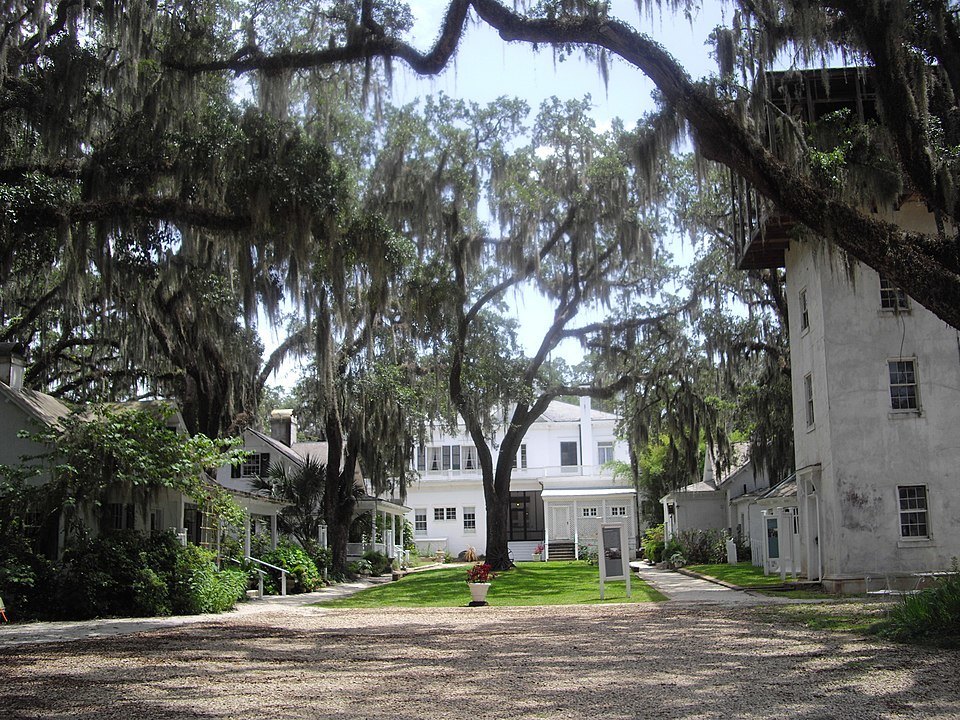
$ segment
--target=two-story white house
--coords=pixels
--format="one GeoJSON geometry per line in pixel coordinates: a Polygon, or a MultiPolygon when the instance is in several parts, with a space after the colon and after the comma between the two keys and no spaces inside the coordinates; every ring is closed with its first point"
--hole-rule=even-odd
{"type": "MultiPolygon", "coordinates": [[[[595,548],[600,522],[621,522],[626,525],[632,550],[636,548],[637,516],[636,492],[628,478],[617,479],[608,463],[614,460],[628,462],[627,445],[616,437],[616,415],[592,409],[590,398],[582,398],[578,406],[555,400],[529,430],[518,453],[511,484],[509,548],[514,560],[529,560],[536,547],[543,544],[545,560],[578,557],[582,547],[595,548]]],[[[408,489],[406,504],[414,509],[408,516],[414,527],[416,544],[422,554],[442,550],[456,555],[470,548],[483,555],[485,549],[486,527],[483,485],[475,447],[461,422],[457,434],[434,432],[428,443],[417,448],[415,464],[421,478],[408,489]]]]}
{"type": "MultiPolygon", "coordinates": [[[[798,525],[800,568],[809,579],[820,579],[828,589],[840,592],[860,592],[878,580],[890,587],[915,585],[917,574],[948,569],[960,548],[960,334],[865,265],[847,260],[821,240],[798,238],[787,223],[768,223],[765,232],[750,237],[739,261],[741,267],[785,267],[788,296],[796,475],[795,520],[788,505],[768,508],[772,532],[783,537],[789,528],[777,526],[777,517],[798,525]]],[[[829,94],[823,90],[822,72],[811,72],[792,82],[805,120],[814,119],[839,107],[850,107],[861,114],[870,112],[869,76],[856,69],[831,71],[829,94]]],[[[924,205],[905,196],[897,206],[875,209],[880,217],[909,231],[935,232],[935,219],[924,205]]]]}

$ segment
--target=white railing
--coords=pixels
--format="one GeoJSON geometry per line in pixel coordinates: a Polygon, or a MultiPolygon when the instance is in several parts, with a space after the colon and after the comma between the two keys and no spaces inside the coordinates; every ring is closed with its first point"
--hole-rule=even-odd
{"type": "MultiPolygon", "coordinates": [[[[534,479],[547,477],[578,476],[599,476],[608,477],[612,475],[612,470],[601,465],[571,465],[569,466],[561,466],[514,468],[512,475],[515,478],[534,479]]],[[[465,470],[420,470],[420,476],[423,481],[438,481],[475,480],[480,478],[482,472],[478,469],[465,470]]]]}
{"type": "MultiPolygon", "coordinates": [[[[281,596],[287,596],[287,577],[288,571],[281,567],[276,566],[253,557],[247,556],[245,560],[252,563],[281,572],[281,596]]],[[[258,572],[258,598],[264,597],[263,580],[266,573],[258,567],[253,568],[258,572]]]]}

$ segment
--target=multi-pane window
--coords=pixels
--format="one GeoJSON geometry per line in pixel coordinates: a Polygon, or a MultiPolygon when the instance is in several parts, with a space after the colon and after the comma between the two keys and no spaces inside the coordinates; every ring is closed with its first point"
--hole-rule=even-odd
{"type": "Polygon", "coordinates": [[[625,506],[616,506],[609,508],[610,517],[615,517],[619,516],[624,518],[627,514],[625,506]]]}
{"type": "Polygon", "coordinates": [[[269,474],[270,460],[270,453],[253,453],[248,455],[244,461],[237,466],[232,467],[231,477],[235,478],[240,477],[244,478],[265,477],[269,474]]]}
{"type": "Polygon", "coordinates": [[[911,359],[888,360],[890,387],[891,406],[893,410],[915,410],[919,409],[915,361],[911,359]]]}
{"type": "Polygon", "coordinates": [[[598,460],[598,464],[602,465],[606,463],[614,461],[614,456],[613,443],[608,441],[597,443],[598,460]]]}
{"type": "Polygon", "coordinates": [[[894,311],[905,310],[909,309],[909,302],[908,297],[904,291],[895,285],[885,277],[880,276],[880,295],[881,309],[894,311]]]}
{"type": "Polygon", "coordinates": [[[929,537],[929,533],[927,509],[927,496],[926,487],[922,485],[914,485],[910,486],[898,486],[898,495],[901,537],[908,538],[924,538],[929,537]]]}
{"type": "Polygon", "coordinates": [[[438,472],[440,471],[459,470],[461,466],[461,449],[459,445],[444,445],[438,446],[418,447],[417,470],[422,471],[438,472]]]}
{"type": "Polygon", "coordinates": [[[150,512],[150,529],[151,533],[161,532],[165,529],[163,526],[163,510],[160,508],[153,508],[150,512]]]}
{"type": "Polygon", "coordinates": [[[112,503],[108,503],[103,506],[102,514],[101,531],[130,529],[134,529],[134,509],[132,504],[112,503]]]}
{"type": "Polygon", "coordinates": [[[434,508],[434,521],[443,521],[445,516],[444,508],[434,508]]]}
{"type": "Polygon", "coordinates": [[[465,533],[472,533],[476,531],[476,520],[475,507],[463,507],[463,528],[465,533]]]}
{"type": "Polygon", "coordinates": [[[423,509],[415,509],[414,529],[415,535],[426,535],[427,531],[427,512],[425,508],[423,509]]]}
{"type": "Polygon", "coordinates": [[[813,390],[812,375],[810,374],[805,375],[803,380],[804,384],[804,393],[806,416],[806,423],[807,427],[813,427],[815,419],[813,395],[813,390]]]}
{"type": "Polygon", "coordinates": [[[582,517],[598,517],[598,509],[595,507],[584,507],[580,510],[582,510],[582,517]]]}
{"type": "Polygon", "coordinates": [[[519,459],[519,468],[524,469],[528,468],[527,461],[527,448],[526,444],[521,444],[518,455],[514,457],[513,468],[518,468],[518,457],[519,459]]]}
{"type": "Polygon", "coordinates": [[[566,441],[560,443],[560,462],[561,466],[575,466],[579,464],[578,451],[578,445],[576,441],[566,441]]]}
{"type": "Polygon", "coordinates": [[[445,509],[445,520],[457,520],[457,509],[454,507],[449,507],[445,509]]]}
{"type": "Polygon", "coordinates": [[[800,322],[801,330],[805,330],[809,329],[809,315],[807,299],[807,292],[805,288],[799,292],[800,322]]]}

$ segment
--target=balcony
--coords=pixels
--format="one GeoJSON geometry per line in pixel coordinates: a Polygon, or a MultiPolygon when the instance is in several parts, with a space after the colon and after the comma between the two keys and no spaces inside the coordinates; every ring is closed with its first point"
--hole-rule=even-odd
{"type": "MultiPolygon", "coordinates": [[[[602,466],[565,465],[558,466],[520,468],[514,468],[512,475],[513,479],[525,479],[536,480],[546,478],[561,478],[603,477],[608,478],[612,476],[612,471],[602,466]]],[[[421,482],[439,482],[480,481],[482,472],[478,469],[444,470],[434,470],[420,471],[421,482]]]]}

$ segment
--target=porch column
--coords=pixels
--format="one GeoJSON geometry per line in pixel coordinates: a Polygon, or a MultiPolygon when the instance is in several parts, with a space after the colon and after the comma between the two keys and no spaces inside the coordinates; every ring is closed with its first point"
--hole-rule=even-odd
{"type": "Polygon", "coordinates": [[[376,520],[378,512],[376,502],[374,503],[373,511],[371,515],[371,539],[370,550],[376,550],[376,520]]]}
{"type": "Polygon", "coordinates": [[[276,550],[278,541],[278,517],[275,511],[271,517],[271,546],[273,550],[276,550]]]}
{"type": "Polygon", "coordinates": [[[577,501],[575,497],[573,500],[573,516],[572,520],[574,531],[575,559],[579,559],[579,518],[577,501]]]}
{"type": "Polygon", "coordinates": [[[244,557],[250,557],[251,553],[251,518],[249,512],[246,515],[244,526],[245,530],[244,543],[244,557]]]}
{"type": "Polygon", "coordinates": [[[391,559],[396,558],[396,551],[395,547],[397,524],[397,518],[396,514],[391,514],[391,529],[389,539],[389,550],[388,554],[391,559]]]}

